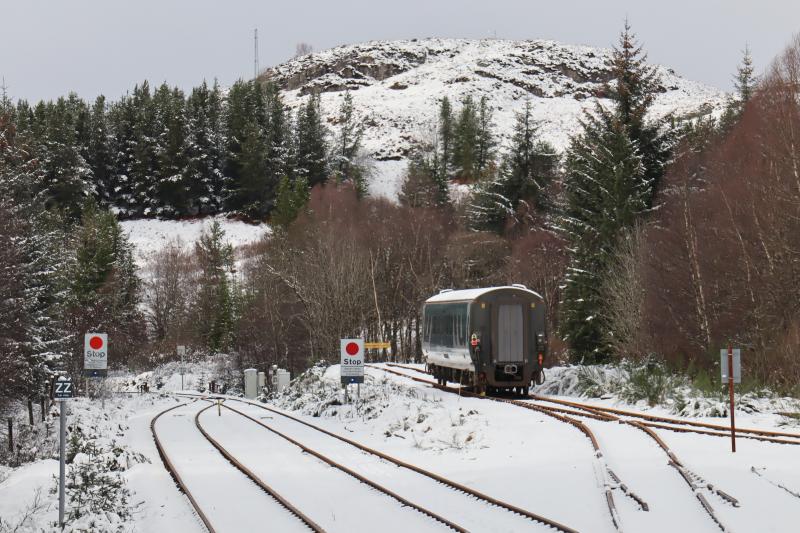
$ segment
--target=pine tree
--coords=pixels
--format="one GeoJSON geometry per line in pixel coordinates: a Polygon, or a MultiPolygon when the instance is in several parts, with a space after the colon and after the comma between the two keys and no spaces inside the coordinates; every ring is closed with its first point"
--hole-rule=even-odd
{"type": "Polygon", "coordinates": [[[735,88],[741,102],[746,103],[752,97],[755,87],[756,81],[752,59],[749,46],[746,46],[743,54],[741,63],[737,68],[737,72],[735,78],[735,88]]]}
{"type": "Polygon", "coordinates": [[[423,153],[417,152],[411,156],[402,185],[398,200],[403,205],[415,208],[445,207],[449,205],[449,191],[447,177],[439,172],[435,164],[424,157],[423,153]]]}
{"type": "Polygon", "coordinates": [[[565,285],[561,326],[562,334],[569,342],[574,358],[588,362],[606,361],[611,352],[604,343],[605,333],[604,307],[598,291],[620,231],[628,228],[651,207],[672,148],[673,134],[671,130],[661,133],[665,123],[648,122],[646,116],[658,86],[655,70],[645,64],[645,57],[626,23],[613,57],[613,77],[607,88],[614,106],[610,111],[598,105],[594,113],[585,115],[583,133],[573,139],[566,160],[565,198],[566,202],[562,224],[570,244],[571,257],[565,285]]]}
{"type": "Polygon", "coordinates": [[[112,140],[109,122],[107,115],[107,107],[105,97],[100,94],[96,99],[91,111],[87,156],[87,162],[91,169],[97,198],[101,205],[108,207],[115,202],[114,187],[115,160],[111,145],[112,140]]]}
{"type": "Polygon", "coordinates": [[[725,110],[719,121],[719,132],[724,134],[730,131],[739,120],[748,102],[751,98],[755,90],[757,80],[754,74],[754,69],[750,52],[749,47],[746,46],[742,54],[742,59],[733,80],[736,91],[735,97],[729,97],[725,110]]]}
{"type": "Polygon", "coordinates": [[[439,172],[445,179],[449,180],[452,175],[455,127],[452,106],[449,99],[445,96],[441,101],[439,112],[438,131],[439,143],[441,150],[439,160],[440,164],[439,172]]]}
{"type": "Polygon", "coordinates": [[[108,193],[112,204],[118,209],[123,216],[130,215],[135,208],[136,203],[133,194],[133,184],[132,180],[136,146],[135,137],[135,110],[132,98],[126,95],[110,107],[108,116],[112,131],[112,137],[111,144],[114,156],[114,171],[110,189],[108,193]]]}
{"type": "Polygon", "coordinates": [[[150,202],[155,206],[155,212],[160,216],[179,216],[187,214],[189,201],[187,184],[183,180],[187,163],[185,148],[188,135],[186,120],[185,99],[183,92],[178,89],[171,89],[163,83],[153,94],[154,131],[155,139],[155,161],[154,172],[155,188],[150,202]]]}
{"type": "Polygon", "coordinates": [[[296,218],[303,208],[307,205],[309,198],[309,194],[308,185],[305,178],[299,178],[292,182],[289,177],[285,176],[281,180],[278,187],[276,198],[275,207],[271,214],[271,222],[275,225],[285,228],[289,226],[296,218]]]}
{"type": "Polygon", "coordinates": [[[637,218],[646,212],[650,186],[646,179],[644,161],[619,118],[606,112],[597,117],[587,118],[582,135],[573,140],[566,163],[568,178],[565,183],[566,204],[563,223],[572,249],[571,261],[567,273],[564,297],[562,329],[575,357],[586,362],[598,362],[607,360],[609,352],[603,341],[605,324],[603,314],[604,305],[600,293],[600,283],[620,231],[633,225],[637,218]]]}
{"type": "Polygon", "coordinates": [[[496,146],[496,142],[493,132],[492,112],[488,104],[488,100],[486,96],[482,96],[479,103],[477,117],[476,154],[476,165],[474,171],[475,176],[479,178],[483,176],[494,162],[494,151],[496,146]]]}
{"type": "Polygon", "coordinates": [[[357,161],[364,131],[363,126],[355,117],[352,96],[348,90],[344,96],[339,112],[338,122],[339,128],[332,154],[332,164],[333,174],[337,182],[352,182],[360,198],[366,194],[365,170],[357,161]]]}
{"type": "Polygon", "coordinates": [[[477,179],[479,123],[477,110],[472,96],[468,95],[463,100],[455,126],[452,161],[455,176],[466,181],[473,181],[477,179]]]}
{"type": "Polygon", "coordinates": [[[306,103],[298,110],[295,125],[294,154],[294,171],[297,176],[306,178],[311,188],[327,181],[329,173],[327,162],[327,138],[328,134],[322,120],[319,95],[311,95],[306,103]]]}
{"type": "Polygon", "coordinates": [[[544,192],[557,173],[558,159],[556,151],[551,145],[538,139],[538,133],[531,115],[531,103],[526,101],[523,111],[517,114],[511,146],[504,158],[498,175],[486,178],[477,185],[468,212],[471,228],[479,230],[487,230],[502,233],[510,221],[520,223],[518,216],[521,203],[526,203],[528,212],[535,210],[541,213],[549,206],[544,192]]]}
{"type": "Polygon", "coordinates": [[[233,250],[231,245],[224,241],[225,234],[219,221],[214,220],[210,226],[203,232],[195,245],[195,252],[201,269],[198,284],[199,288],[195,305],[197,316],[196,322],[198,336],[202,339],[208,349],[214,352],[224,351],[232,345],[235,299],[231,285],[230,272],[233,266],[233,250]]]}
{"type": "MultiPolygon", "coordinates": [[[[29,398],[40,392],[40,385],[46,375],[48,363],[57,363],[62,355],[59,343],[64,335],[58,325],[60,314],[54,303],[60,294],[56,283],[60,278],[60,247],[42,222],[47,215],[43,206],[33,194],[39,170],[31,151],[20,142],[9,107],[4,106],[0,116],[0,302],[0,361],[0,406],[7,400],[29,398]]],[[[64,224],[53,226],[60,229],[64,224]]]]}
{"type": "MultiPolygon", "coordinates": [[[[87,202],[81,214],[81,222],[75,231],[72,245],[74,256],[70,264],[67,309],[69,331],[73,332],[72,347],[82,346],[79,337],[85,331],[105,331],[114,339],[116,362],[125,366],[140,349],[144,333],[144,322],[139,307],[141,281],[138,276],[133,256],[133,248],[113,213],[99,209],[93,202],[87,202]]],[[[81,350],[73,350],[72,371],[78,371],[82,363],[81,350]]]]}
{"type": "Polygon", "coordinates": [[[130,193],[130,204],[126,206],[131,214],[148,215],[155,214],[157,207],[157,190],[158,186],[156,173],[157,169],[157,130],[154,104],[148,82],[144,81],[141,85],[137,85],[134,89],[131,102],[133,109],[133,121],[132,158],[128,185],[130,193]]]}
{"type": "Polygon", "coordinates": [[[82,155],[76,128],[76,118],[66,98],[59,98],[55,104],[37,106],[39,128],[41,128],[38,138],[43,140],[37,149],[41,163],[42,173],[38,189],[45,200],[47,207],[63,210],[71,219],[77,217],[84,199],[93,192],[91,170],[82,155]]]}
{"type": "Polygon", "coordinates": [[[186,103],[187,129],[183,150],[186,158],[182,181],[187,189],[188,203],[185,213],[192,215],[217,213],[222,207],[222,197],[225,184],[223,169],[225,145],[222,120],[223,116],[223,106],[219,88],[216,82],[210,90],[205,80],[201,86],[194,88],[186,103]]]}
{"type": "Polygon", "coordinates": [[[661,83],[655,67],[647,65],[646,56],[626,20],[618,45],[613,51],[612,62],[612,78],[605,88],[614,106],[614,111],[625,128],[631,140],[635,142],[644,164],[646,180],[650,183],[650,192],[648,196],[648,207],[652,207],[657,192],[674,144],[674,134],[668,126],[666,119],[661,121],[647,121],[647,115],[661,83]]]}

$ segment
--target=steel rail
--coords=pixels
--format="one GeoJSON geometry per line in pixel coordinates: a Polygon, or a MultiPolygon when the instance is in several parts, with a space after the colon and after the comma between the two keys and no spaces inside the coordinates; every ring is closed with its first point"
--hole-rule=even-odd
{"type": "MultiPolygon", "coordinates": [[[[645,425],[652,427],[680,432],[686,432],[730,438],[730,428],[722,425],[678,419],[673,417],[660,416],[601,406],[531,394],[530,398],[538,401],[551,403],[592,413],[592,418],[600,419],[602,416],[611,414],[646,420],[645,425]],[[679,426],[688,426],[712,431],[682,428],[679,426]]],[[[800,445],[800,434],[795,433],[736,427],[737,435],[743,438],[781,444],[800,445]],[[773,437],[786,437],[799,440],[789,440],[773,437]]],[[[420,369],[391,363],[386,365],[429,375],[428,373],[420,369]]],[[[576,415],[580,414],[570,409],[558,412],[569,412],[576,415]]],[[[412,377],[403,374],[404,377],[412,377]]]]}
{"type": "Polygon", "coordinates": [[[184,402],[184,403],[173,406],[160,412],[151,420],[150,427],[159,455],[167,471],[168,471],[180,490],[186,495],[193,507],[196,513],[203,523],[209,533],[216,533],[215,529],[182,479],[180,475],[168,456],[156,432],[155,425],[158,419],[163,415],[175,409],[188,405],[194,402],[184,402]]]}
{"type": "MultiPolygon", "coordinates": [[[[699,489],[706,488],[734,506],[739,507],[739,501],[727,493],[706,482],[699,476],[689,471],[660,437],[650,428],[650,424],[633,420],[626,420],[610,414],[611,410],[596,410],[587,405],[559,400],[552,403],[568,405],[584,411],[584,413],[574,412],[578,416],[586,416],[605,421],[629,424],[643,431],[662,448],[670,459],[669,464],[678,471],[681,477],[685,480],[705,511],[720,529],[725,532],[729,531],[719,518],[711,505],[699,489]],[[705,487],[698,486],[693,479],[697,479],[705,483],[705,487]]],[[[555,412],[557,408],[530,403],[525,401],[495,398],[491,398],[498,401],[502,401],[541,412],[552,411],[551,416],[557,417],[570,418],[555,412]]],[[[401,373],[386,369],[381,369],[420,382],[427,383],[441,390],[443,387],[426,380],[409,376],[401,373]]],[[[684,429],[685,431],[697,432],[697,430],[684,429]]],[[[411,367],[400,367],[411,370],[411,367]]],[[[530,397],[536,398],[535,394],[530,397]]]]}
{"type": "Polygon", "coordinates": [[[505,502],[442,476],[401,460],[315,425],[293,416],[261,404],[234,398],[229,399],[265,410],[284,417],[355,447],[365,452],[434,480],[446,486],[492,505],[506,510],[555,529],[564,533],[577,533],[577,530],[550,519],[505,502]]]}
{"type": "MultiPolygon", "coordinates": [[[[583,433],[590,441],[593,448],[595,458],[601,465],[601,470],[615,479],[619,479],[604,462],[604,457],[598,441],[593,432],[581,421],[546,409],[540,406],[521,402],[517,403],[513,400],[488,396],[483,396],[458,388],[438,385],[428,380],[407,375],[397,371],[372,365],[367,365],[373,368],[410,379],[414,381],[427,384],[444,391],[469,397],[484,399],[520,406],[535,411],[573,426],[583,433]]],[[[619,532],[622,528],[622,524],[613,496],[611,484],[604,475],[603,484],[604,497],[614,526],[619,532]]],[[[644,511],[649,510],[649,506],[640,497],[629,491],[626,485],[620,483],[619,486],[627,496],[631,497],[644,511]]]]}
{"type": "Polygon", "coordinates": [[[298,509],[276,491],[268,485],[255,474],[235,458],[228,450],[212,437],[208,433],[203,427],[199,420],[200,415],[209,409],[213,408],[217,404],[211,403],[210,405],[197,412],[194,419],[196,427],[202,434],[234,467],[245,475],[278,503],[301,521],[310,529],[316,533],[325,533],[325,530],[298,509]]]}
{"type": "Polygon", "coordinates": [[[467,533],[467,530],[435,513],[412,502],[392,491],[373,481],[368,479],[354,471],[316,451],[304,445],[298,441],[254,418],[249,415],[238,410],[223,404],[223,407],[238,414],[275,434],[301,449],[302,451],[314,456],[329,465],[347,474],[361,482],[394,499],[404,505],[410,507],[460,533],[467,533]]]}

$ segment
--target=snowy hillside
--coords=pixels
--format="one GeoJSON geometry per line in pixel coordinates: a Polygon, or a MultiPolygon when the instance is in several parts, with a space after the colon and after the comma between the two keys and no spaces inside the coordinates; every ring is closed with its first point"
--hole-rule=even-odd
{"type": "MultiPolygon", "coordinates": [[[[197,220],[187,220],[181,221],[150,219],[127,220],[121,222],[122,229],[129,234],[130,241],[136,248],[135,259],[139,268],[144,268],[151,257],[171,241],[178,239],[184,246],[192,246],[206,228],[211,224],[212,218],[197,220]]],[[[219,216],[214,218],[219,220],[225,233],[225,239],[235,248],[256,242],[270,229],[266,224],[251,224],[219,216]]]]}
{"type": "MultiPolygon", "coordinates": [[[[381,41],[343,46],[298,58],[267,70],[265,76],[282,86],[287,104],[295,108],[313,92],[320,92],[322,105],[332,127],[345,90],[351,90],[357,112],[361,114],[366,128],[364,147],[376,162],[371,192],[394,197],[399,189],[399,178],[405,167],[405,159],[415,142],[430,138],[439,100],[446,95],[455,103],[470,93],[475,99],[486,95],[494,109],[495,132],[503,139],[510,133],[515,113],[526,99],[530,99],[535,120],[540,121],[542,136],[561,150],[567,146],[570,136],[578,130],[581,114],[599,101],[604,104],[603,85],[609,78],[611,50],[562,44],[543,40],[519,41],[499,40],[426,39],[405,41],[381,41]]],[[[681,116],[712,112],[720,108],[725,99],[725,92],[682,78],[669,69],[659,66],[661,88],[652,113],[659,117],[672,113],[681,116]]]]}

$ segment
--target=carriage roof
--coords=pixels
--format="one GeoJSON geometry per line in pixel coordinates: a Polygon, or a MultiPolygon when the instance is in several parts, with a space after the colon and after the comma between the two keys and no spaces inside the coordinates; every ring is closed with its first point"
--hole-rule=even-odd
{"type": "Polygon", "coordinates": [[[540,300],[543,299],[541,295],[521,285],[512,285],[510,286],[502,286],[479,288],[456,290],[445,290],[427,299],[425,303],[436,303],[459,302],[472,301],[486,294],[500,290],[511,290],[523,292],[532,295],[540,300]]]}

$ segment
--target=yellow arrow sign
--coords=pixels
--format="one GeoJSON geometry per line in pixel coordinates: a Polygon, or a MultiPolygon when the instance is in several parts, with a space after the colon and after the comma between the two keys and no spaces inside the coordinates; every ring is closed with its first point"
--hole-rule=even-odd
{"type": "Polygon", "coordinates": [[[364,344],[364,348],[367,349],[390,349],[392,345],[388,342],[365,342],[364,344]]]}

